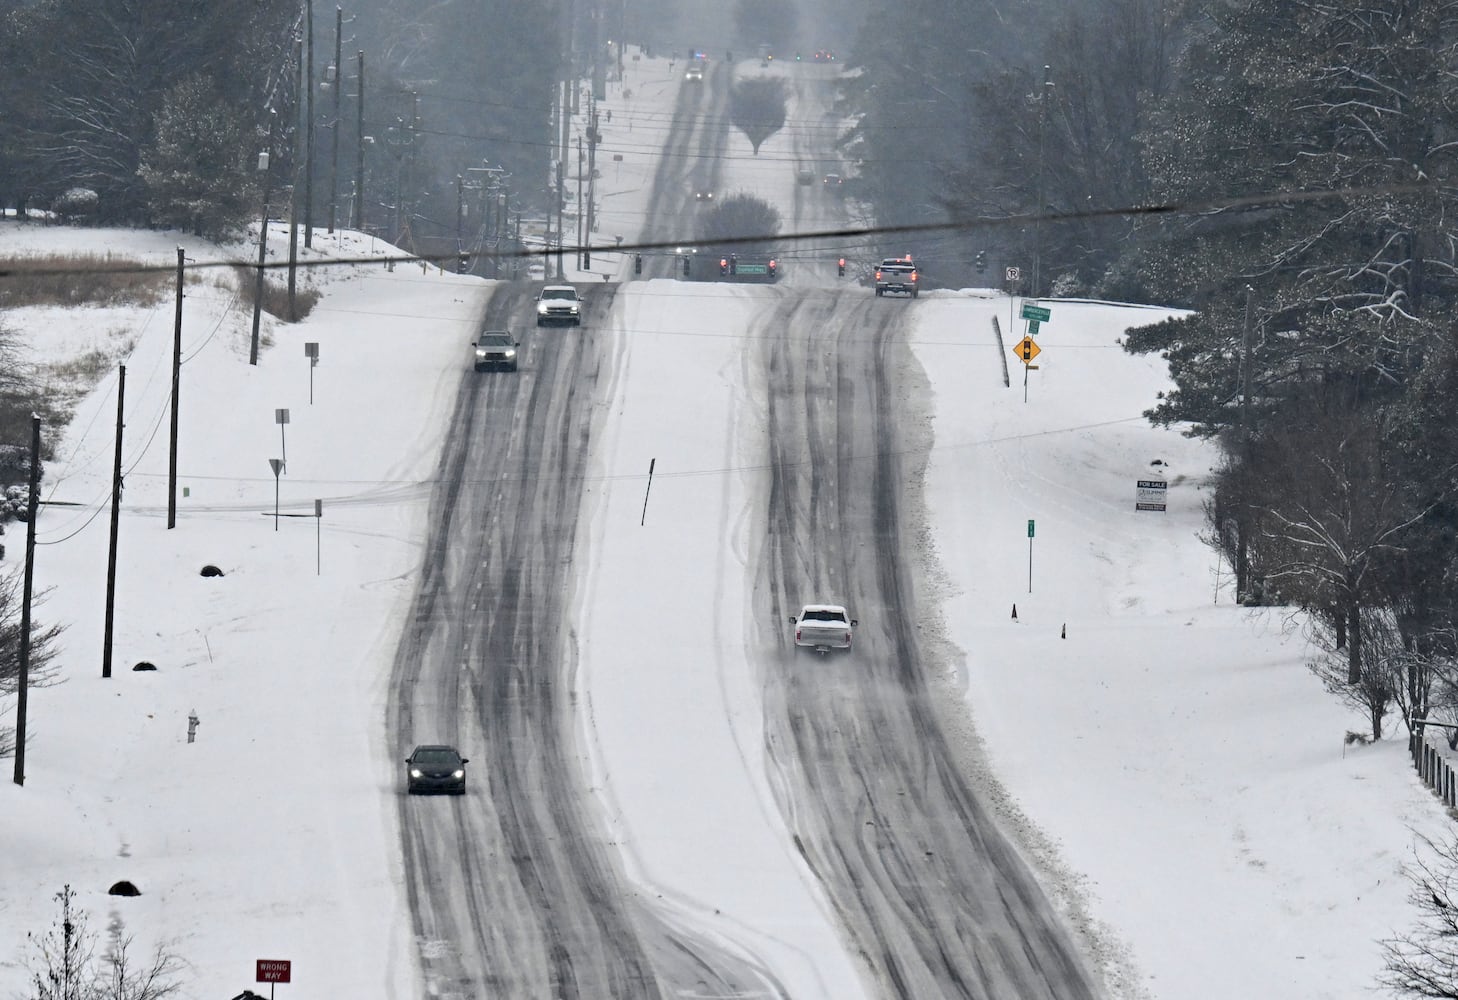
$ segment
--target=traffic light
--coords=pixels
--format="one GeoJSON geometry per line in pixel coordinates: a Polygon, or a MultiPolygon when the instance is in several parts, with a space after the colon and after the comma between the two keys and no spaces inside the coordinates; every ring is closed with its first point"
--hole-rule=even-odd
{"type": "Polygon", "coordinates": [[[729,263],[727,258],[721,258],[719,264],[721,277],[729,274],[729,263]]]}
{"type": "Polygon", "coordinates": [[[731,275],[737,275],[737,254],[731,254],[729,258],[729,270],[731,275]]]}
{"type": "Polygon", "coordinates": [[[458,251],[457,273],[464,274],[469,272],[470,268],[470,256],[468,252],[458,251]]]}
{"type": "Polygon", "coordinates": [[[643,259],[642,254],[635,254],[634,268],[635,274],[641,274],[643,269],[643,259]]]}
{"type": "Polygon", "coordinates": [[[986,272],[987,263],[985,251],[978,251],[976,255],[975,262],[976,269],[979,274],[986,272]]]}
{"type": "Polygon", "coordinates": [[[777,260],[771,259],[768,263],[768,273],[771,278],[775,277],[777,273],[777,260]]]}
{"type": "Polygon", "coordinates": [[[690,259],[686,254],[682,260],[682,272],[685,277],[690,276],[690,259]]]}
{"type": "Polygon", "coordinates": [[[845,258],[839,258],[837,266],[838,270],[838,276],[844,276],[846,263],[845,258]]]}

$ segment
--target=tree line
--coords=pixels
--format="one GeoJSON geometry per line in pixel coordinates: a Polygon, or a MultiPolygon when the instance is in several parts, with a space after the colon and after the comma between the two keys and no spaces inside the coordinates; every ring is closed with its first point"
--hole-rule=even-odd
{"type": "Polygon", "coordinates": [[[859,123],[846,137],[880,221],[895,225],[960,220],[968,225],[920,254],[927,274],[965,285],[977,250],[990,254],[996,284],[1004,264],[1039,265],[1038,295],[1083,295],[1180,307],[1190,312],[1128,333],[1126,350],[1165,357],[1175,384],[1146,413],[1152,421],[1221,442],[1224,457],[1209,510],[1210,539],[1232,563],[1241,600],[1302,608],[1328,657],[1313,666],[1332,690],[1364,710],[1377,737],[1395,709],[1403,721],[1458,709],[1458,508],[1454,498],[1458,451],[1458,347],[1452,317],[1458,290],[1454,128],[1458,113],[1458,5],[1450,0],[1256,0],[1216,5],[1155,0],[1100,0],[1068,10],[1034,0],[1010,4],[911,0],[861,34],[843,101],[859,123]]]}
{"type": "Polygon", "coordinates": [[[563,77],[561,4],[510,4],[500,0],[427,6],[396,0],[363,0],[351,10],[306,0],[222,0],[206,4],[167,0],[0,0],[0,204],[19,215],[40,211],[95,224],[175,228],[214,238],[236,237],[258,212],[264,179],[259,154],[268,150],[273,189],[309,190],[314,222],[337,219],[397,239],[399,228],[455,237],[465,215],[478,229],[488,165],[500,212],[542,208],[548,198],[552,109],[563,77]]]}

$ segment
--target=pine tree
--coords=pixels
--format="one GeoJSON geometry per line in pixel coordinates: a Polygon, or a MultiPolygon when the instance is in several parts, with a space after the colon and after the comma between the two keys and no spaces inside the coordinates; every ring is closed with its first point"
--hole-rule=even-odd
{"type": "Polygon", "coordinates": [[[209,77],[195,75],[170,90],[155,118],[155,142],[144,152],[139,172],[146,187],[147,206],[154,224],[187,230],[199,236],[226,237],[237,231],[253,208],[254,172],[247,169],[251,149],[246,142],[248,132],[244,118],[217,95],[209,77]]]}

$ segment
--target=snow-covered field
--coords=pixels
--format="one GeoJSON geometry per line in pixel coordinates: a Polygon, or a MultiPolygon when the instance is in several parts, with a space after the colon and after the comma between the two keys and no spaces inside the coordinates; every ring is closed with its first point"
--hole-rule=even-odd
{"type": "MultiPolygon", "coordinates": [[[[177,528],[166,529],[172,300],[147,309],[12,310],[0,317],[43,364],[97,351],[112,361],[65,428],[42,428],[57,452],[43,484],[35,560],[39,621],[62,624],[56,684],[31,692],[25,784],[0,784],[0,994],[25,990],[28,942],[58,915],[52,895],[69,883],[97,933],[119,918],[143,949],[161,941],[188,962],[186,997],[229,997],[254,986],[255,959],[291,959],[294,988],[325,996],[419,996],[393,820],[404,748],[384,745],[384,684],[421,553],[436,454],[458,379],[471,376],[466,344],[491,283],[416,265],[353,264],[307,271],[323,299],[295,326],[267,320],[260,364],[248,365],[250,316],[209,262],[249,258],[249,247],[220,248],[170,234],[91,231],[0,222],[0,253],[107,252],[170,269],[180,242],[194,263],[184,310],[177,528]],[[109,503],[118,385],[115,364],[126,365],[123,504],[118,551],[114,677],[100,678],[109,503]],[[143,891],[133,899],[104,894],[123,877],[143,891]],[[321,361],[311,377],[304,343],[317,342],[321,361]]],[[[1117,344],[1125,328],[1165,314],[1140,307],[1054,302],[1024,402],[1021,364],[1006,387],[992,316],[1007,330],[1012,303],[987,289],[927,293],[913,306],[912,347],[927,376],[932,429],[920,610],[951,663],[945,690],[967,707],[959,736],[1001,783],[1004,815],[1072,915],[1084,915],[1119,997],[1167,1000],[1367,996],[1380,963],[1377,941],[1412,924],[1402,872],[1417,833],[1448,840],[1450,823],[1407,766],[1403,739],[1344,749],[1343,733],[1362,724],[1333,703],[1303,665],[1310,651],[1278,612],[1237,609],[1214,554],[1198,540],[1213,450],[1140,418],[1168,379],[1157,359],[1129,357],[1117,344]],[[1134,511],[1135,482],[1157,469],[1170,481],[1167,513],[1134,511]]],[[[732,403],[754,395],[735,335],[750,304],[705,285],[631,281],[613,317],[615,366],[594,464],[577,603],[591,657],[581,679],[605,810],[622,833],[631,871],[665,895],[731,912],[766,937],[765,954],[802,998],[863,995],[810,892],[800,908],[767,912],[786,880],[806,878],[780,834],[759,756],[756,689],[728,647],[714,676],[683,677],[673,657],[642,657],[623,639],[621,510],[637,525],[649,459],[659,460],[643,544],[702,552],[703,577],[638,573],[632,585],[639,632],[689,587],[736,642],[748,588],[739,543],[753,528],[740,478],[746,418],[732,403]],[[693,380],[660,377],[668,362],[697,373],[693,380]]],[[[598,155],[611,155],[615,129],[665,114],[679,81],[662,60],[629,64],[630,103],[609,92],[614,122],[598,155]]],[[[641,220],[654,164],[634,156],[604,173],[603,241],[641,220]]],[[[792,189],[789,171],[764,188],[773,138],[757,160],[733,143],[724,170],[732,188],[792,189]]],[[[314,256],[383,253],[367,236],[316,236],[314,256]]],[[[19,571],[24,536],[12,524],[3,566],[19,571]]],[[[628,263],[600,253],[594,261],[627,277],[628,263]]]]}

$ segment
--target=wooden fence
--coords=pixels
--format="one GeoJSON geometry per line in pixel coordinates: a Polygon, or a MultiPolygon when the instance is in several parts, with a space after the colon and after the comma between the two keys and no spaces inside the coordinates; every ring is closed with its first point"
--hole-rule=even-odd
{"type": "Polygon", "coordinates": [[[1458,791],[1455,787],[1455,771],[1448,758],[1440,748],[1431,744],[1425,734],[1426,726],[1435,724],[1427,721],[1409,736],[1409,748],[1415,769],[1420,777],[1445,805],[1452,807],[1458,804],[1458,791]]]}

